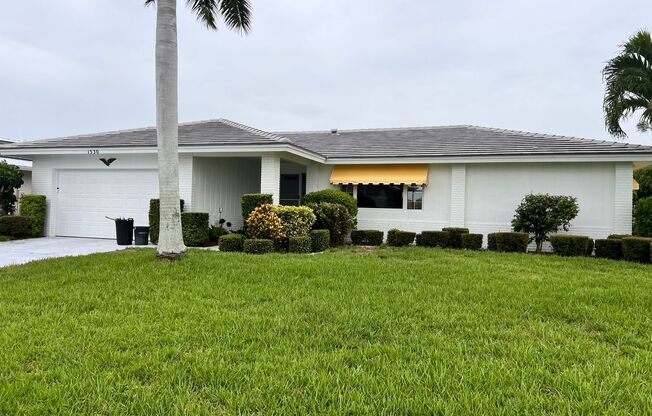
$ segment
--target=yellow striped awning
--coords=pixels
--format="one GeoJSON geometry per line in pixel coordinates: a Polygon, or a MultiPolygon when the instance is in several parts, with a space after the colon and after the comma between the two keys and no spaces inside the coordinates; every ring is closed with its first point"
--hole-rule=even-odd
{"type": "Polygon", "coordinates": [[[375,164],[373,165],[335,165],[329,181],[333,184],[412,184],[423,185],[427,184],[428,176],[428,164],[375,164]]]}

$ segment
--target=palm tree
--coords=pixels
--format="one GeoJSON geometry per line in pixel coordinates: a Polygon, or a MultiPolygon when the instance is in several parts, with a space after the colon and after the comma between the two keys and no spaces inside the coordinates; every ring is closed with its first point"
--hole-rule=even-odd
{"type": "MultiPolygon", "coordinates": [[[[184,253],[186,248],[183,242],[181,224],[179,189],[178,128],[178,61],[177,38],[177,0],[145,0],[145,6],[156,3],[157,7],[156,46],[156,101],[160,213],[160,229],[158,247],[158,257],[176,259],[184,253]]],[[[187,0],[187,4],[202,22],[210,29],[217,29],[217,18],[221,15],[227,27],[246,33],[250,31],[250,0],[187,0]]]]}
{"type": "Polygon", "coordinates": [[[652,41],[649,31],[639,31],[624,44],[622,45],[620,54],[609,61],[603,71],[603,76],[606,83],[606,91],[604,99],[605,124],[609,133],[617,137],[627,137],[620,125],[620,121],[625,120],[636,113],[641,112],[637,127],[639,131],[644,132],[649,131],[652,127],[652,41]]]}

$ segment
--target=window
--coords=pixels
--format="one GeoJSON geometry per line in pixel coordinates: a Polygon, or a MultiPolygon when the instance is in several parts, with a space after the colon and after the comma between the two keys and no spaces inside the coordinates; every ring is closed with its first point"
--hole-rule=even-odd
{"type": "Polygon", "coordinates": [[[421,210],[423,203],[423,186],[408,186],[407,191],[407,209],[421,210]]]}
{"type": "Polygon", "coordinates": [[[358,207],[363,208],[386,208],[403,209],[403,185],[363,185],[361,184],[357,186],[357,193],[358,207]]]}
{"type": "Polygon", "coordinates": [[[300,175],[296,174],[282,174],[280,182],[280,201],[279,201],[281,205],[299,205],[301,196],[300,191],[301,190],[300,175]]]}
{"type": "Polygon", "coordinates": [[[352,184],[343,184],[341,185],[340,186],[340,190],[349,194],[350,195],[355,197],[354,192],[354,185],[352,184]]]}

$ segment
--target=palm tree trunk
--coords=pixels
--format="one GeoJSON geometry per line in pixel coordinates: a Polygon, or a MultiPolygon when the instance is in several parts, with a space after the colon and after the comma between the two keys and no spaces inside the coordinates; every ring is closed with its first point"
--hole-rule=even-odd
{"type": "Polygon", "coordinates": [[[157,0],[156,52],[156,104],[158,151],[159,192],[160,204],[160,230],[158,246],[158,256],[166,258],[177,258],[185,252],[186,248],[183,242],[181,224],[179,189],[178,126],[178,63],[177,40],[176,0],[157,0]]]}

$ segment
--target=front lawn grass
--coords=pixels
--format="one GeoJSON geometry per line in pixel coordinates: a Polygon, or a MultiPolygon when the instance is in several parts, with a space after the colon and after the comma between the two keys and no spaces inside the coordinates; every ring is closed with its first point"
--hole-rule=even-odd
{"type": "Polygon", "coordinates": [[[139,250],[44,261],[0,269],[0,414],[461,414],[652,414],[652,266],[597,259],[458,251],[412,247],[399,249],[343,250],[314,255],[251,255],[195,250],[178,263],[156,261],[152,250],[139,250]]]}

